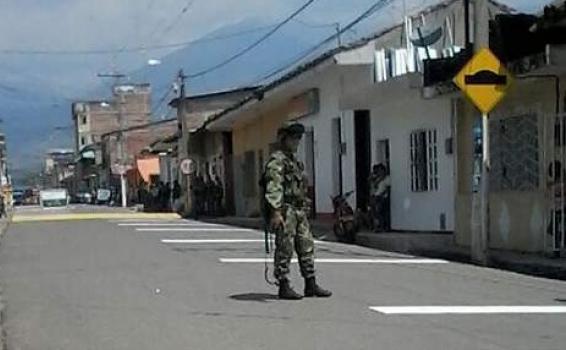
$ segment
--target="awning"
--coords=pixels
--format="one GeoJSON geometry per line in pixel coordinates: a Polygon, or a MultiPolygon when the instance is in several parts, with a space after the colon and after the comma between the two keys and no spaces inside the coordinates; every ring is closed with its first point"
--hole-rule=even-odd
{"type": "Polygon", "coordinates": [[[158,157],[153,157],[149,158],[137,159],[137,168],[141,176],[145,182],[149,183],[151,175],[160,175],[160,161],[158,157]]]}
{"type": "Polygon", "coordinates": [[[95,159],[96,157],[95,152],[92,150],[88,150],[86,151],[81,153],[81,158],[86,159],[95,159]]]}
{"type": "Polygon", "coordinates": [[[177,144],[180,137],[180,133],[175,133],[175,134],[160,138],[151,143],[149,147],[145,150],[151,153],[156,154],[164,152],[169,152],[169,150],[176,151],[178,145],[177,144]]]}

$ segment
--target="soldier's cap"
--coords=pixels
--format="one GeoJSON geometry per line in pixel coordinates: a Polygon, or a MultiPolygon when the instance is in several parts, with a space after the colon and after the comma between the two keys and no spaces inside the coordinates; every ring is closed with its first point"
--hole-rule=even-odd
{"type": "Polygon", "coordinates": [[[305,127],[301,124],[297,122],[286,122],[278,129],[278,133],[277,133],[279,138],[287,136],[292,137],[298,137],[300,138],[305,132],[305,127]]]}

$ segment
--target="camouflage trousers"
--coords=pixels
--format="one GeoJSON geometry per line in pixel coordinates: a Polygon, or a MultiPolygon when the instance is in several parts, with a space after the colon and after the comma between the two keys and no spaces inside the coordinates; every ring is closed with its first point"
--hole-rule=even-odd
{"type": "Polygon", "coordinates": [[[308,219],[307,211],[293,208],[288,208],[283,212],[285,221],[284,228],[276,232],[276,244],[274,260],[274,275],[277,280],[281,280],[286,278],[290,271],[290,265],[294,250],[296,251],[298,258],[301,274],[305,278],[314,277],[315,273],[314,264],[314,242],[308,219]]]}

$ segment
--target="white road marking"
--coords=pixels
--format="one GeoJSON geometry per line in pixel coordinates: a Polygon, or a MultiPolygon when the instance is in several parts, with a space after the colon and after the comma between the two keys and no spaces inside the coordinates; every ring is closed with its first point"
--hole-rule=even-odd
{"type": "Polygon", "coordinates": [[[141,223],[137,222],[135,223],[119,223],[118,226],[129,226],[150,227],[154,226],[161,227],[217,227],[221,228],[222,227],[227,228],[228,226],[214,224],[204,223],[197,223],[199,222],[191,223],[160,223],[156,222],[148,223],[141,223]]]}
{"type": "MultiPolygon", "coordinates": [[[[315,259],[315,263],[332,263],[355,264],[444,264],[449,262],[445,260],[435,259],[400,259],[396,258],[384,259],[346,259],[324,258],[315,259]]],[[[220,262],[225,263],[260,263],[271,262],[273,259],[263,258],[220,258],[220,262]]],[[[294,262],[298,262],[296,258],[291,261],[294,262]]]]}
{"type": "Polygon", "coordinates": [[[202,233],[211,232],[257,232],[256,230],[237,228],[136,228],[136,231],[147,232],[204,232],[202,233]]]}
{"type": "Polygon", "coordinates": [[[429,315],[452,314],[562,314],[566,313],[566,306],[397,306],[393,307],[387,306],[374,306],[369,309],[387,315],[429,315]]]}
{"type": "Polygon", "coordinates": [[[149,218],[130,218],[128,219],[116,219],[108,220],[109,223],[163,223],[180,223],[195,222],[195,223],[198,221],[189,221],[182,219],[167,219],[153,218],[155,219],[149,218]]]}
{"type": "Polygon", "coordinates": [[[262,239],[162,239],[161,242],[168,244],[206,244],[227,243],[259,243],[265,241],[262,239]]]}

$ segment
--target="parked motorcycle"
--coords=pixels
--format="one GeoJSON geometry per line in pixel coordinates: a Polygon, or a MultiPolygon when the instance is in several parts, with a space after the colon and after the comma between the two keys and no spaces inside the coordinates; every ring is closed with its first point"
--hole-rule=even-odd
{"type": "Polygon", "coordinates": [[[335,222],[333,226],[333,229],[338,241],[341,242],[353,243],[356,239],[356,235],[358,231],[358,226],[356,216],[354,211],[347,200],[355,191],[351,191],[344,194],[336,196],[331,198],[333,205],[335,222]]]}

